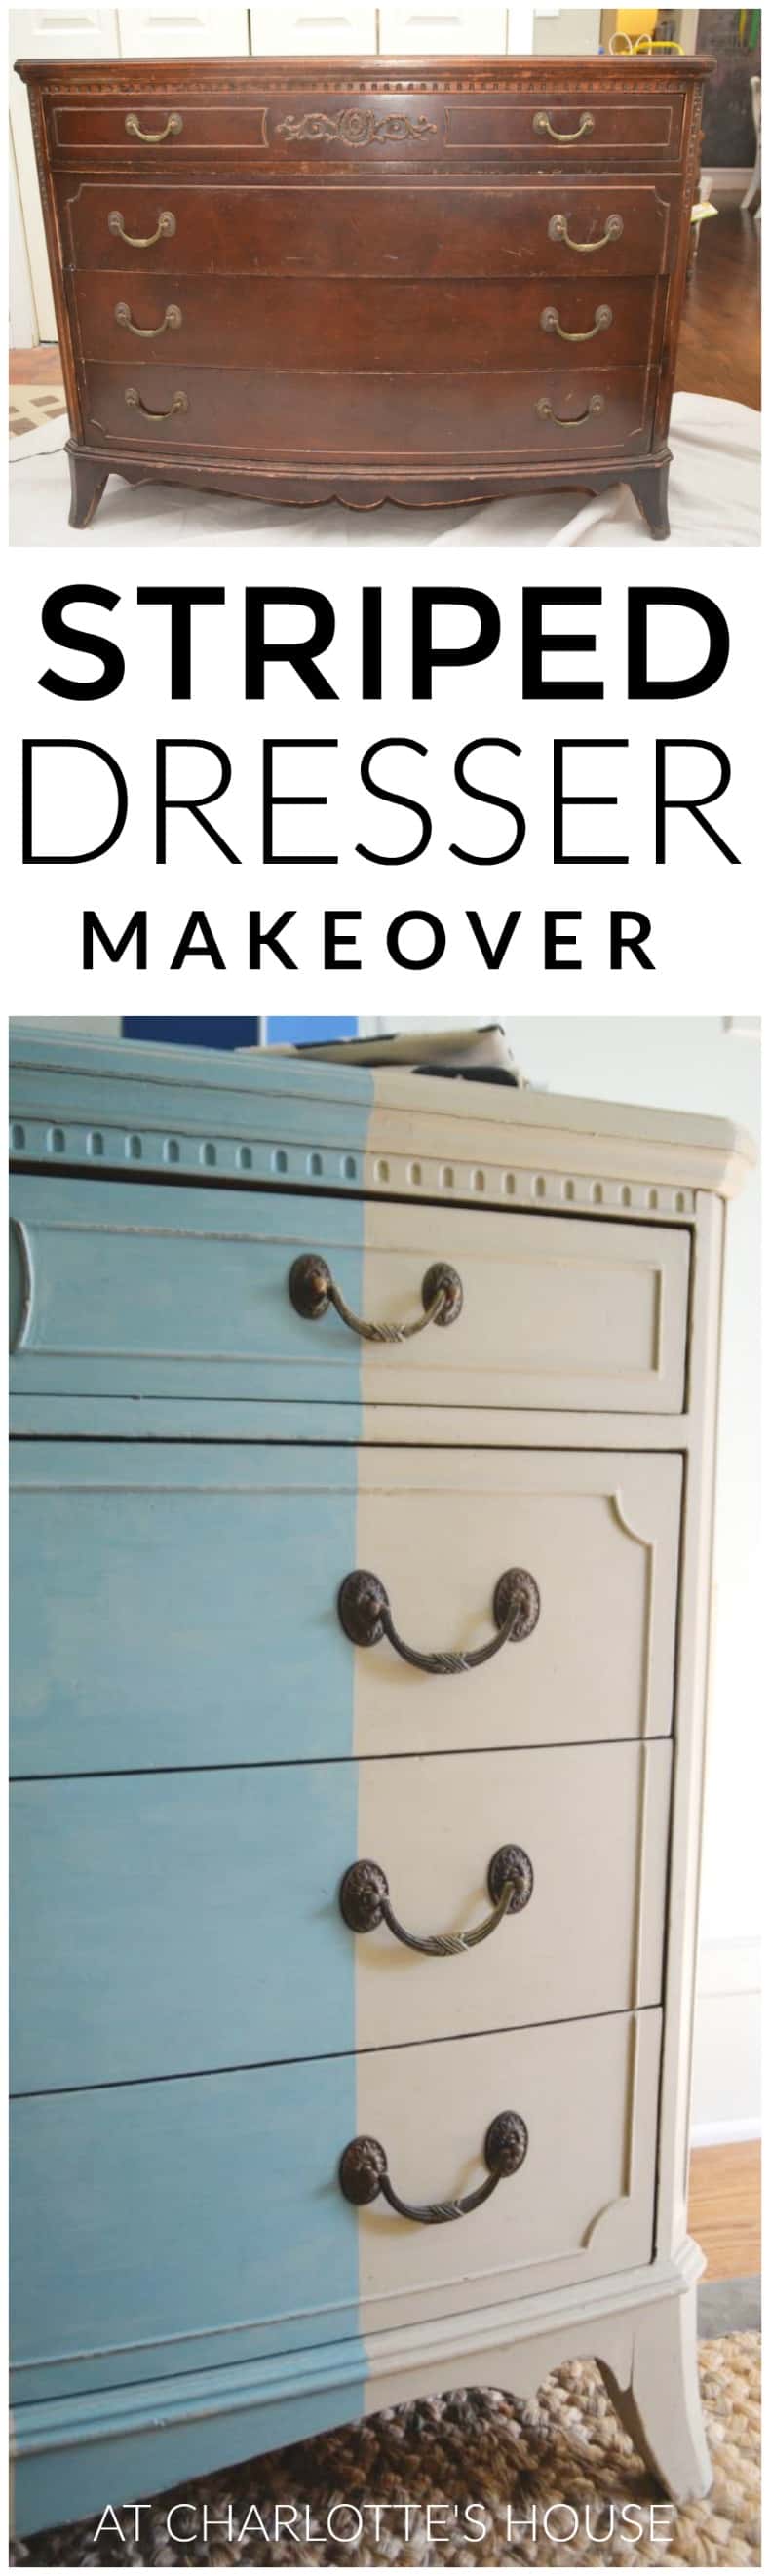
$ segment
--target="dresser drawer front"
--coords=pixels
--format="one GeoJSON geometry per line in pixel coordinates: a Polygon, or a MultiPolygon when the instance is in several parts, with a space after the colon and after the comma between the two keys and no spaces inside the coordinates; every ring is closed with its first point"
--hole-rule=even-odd
{"type": "Polygon", "coordinates": [[[370,1763],[314,1764],[17,1784],[12,1794],[14,1992],[11,2085],[20,2093],[187,2074],[609,2012],[660,2002],[671,1743],[656,1742],[370,1763]],[[505,1917],[482,1945],[441,1959],[406,1948],[384,1921],[364,1934],[343,1921],[339,1891],[350,1867],[373,1856],[384,1866],[396,1917],[418,1937],[466,1931],[492,1913],[488,1867],[505,1842],[526,1853],[534,1877],[529,1901],[505,1917]]]}
{"type": "Polygon", "coordinates": [[[678,94],[611,96],[599,81],[594,89],[549,87],[520,98],[489,90],[482,96],[444,89],[433,77],[428,94],[381,90],[315,88],[311,82],[287,83],[283,97],[255,96],[224,105],[213,90],[210,98],[185,96],[183,88],[158,99],[137,83],[132,97],[96,104],[76,101],[51,106],[50,117],[51,154],[57,160],[154,160],[167,172],[188,157],[224,156],[228,162],[264,151],[276,165],[299,163],[399,169],[457,162],[472,167],[512,158],[523,166],[546,167],[572,159],[677,162],[681,149],[684,95],[678,94]]]}
{"type": "Polygon", "coordinates": [[[136,270],[137,274],[303,276],[324,277],[515,279],[539,274],[583,277],[649,275],[667,271],[675,259],[680,191],[672,180],[566,178],[560,173],[549,185],[433,184],[423,189],[331,184],[237,185],[231,180],[192,187],[174,179],[62,180],[57,184],[65,264],[99,272],[136,270]],[[158,230],[161,216],[172,218],[172,228],[158,230]]]}
{"type": "Polygon", "coordinates": [[[648,2261],[652,2247],[659,2015],[651,2011],[430,2046],[162,2083],[31,2098],[14,2105],[14,2342],[21,2397],[71,2387],[113,2384],[333,2340],[438,2312],[446,2314],[648,2261]],[[518,2111],[530,2133],[526,2159],[481,2208],[453,2226],[425,2228],[394,2217],[382,2203],[357,2211],[342,2197],[338,2161],[350,2138],[367,2132],[382,2140],[396,2189],[415,2203],[469,2189],[487,2178],[482,2145],[493,2117],[506,2108],[518,2111]]]}
{"type": "Polygon", "coordinates": [[[578,374],[539,372],[524,377],[508,370],[460,375],[420,372],[408,376],[362,375],[328,366],[328,372],[288,371],[274,374],[265,364],[253,369],[186,368],[181,357],[145,365],[138,390],[130,362],[112,366],[97,363],[87,366],[83,397],[84,424],[90,439],[192,457],[201,450],[268,462],[278,456],[288,463],[341,461],[371,465],[386,457],[438,466],[448,459],[469,467],[522,460],[555,453],[573,464],[580,455],[642,453],[651,428],[655,386],[639,367],[606,371],[597,383],[578,374]]]}
{"type": "MultiPolygon", "coordinates": [[[[13,1386],[19,1392],[296,1399],[671,1413],[682,1409],[690,1250],[686,1229],[601,1220],[372,1201],[46,1178],[18,1174],[13,1184],[15,1287],[12,1304],[13,1386]],[[424,1316],[423,1284],[438,1261],[460,1276],[463,1306],[449,1325],[430,1324],[406,1343],[367,1343],[331,1307],[313,1320],[296,1310],[288,1282],[296,1258],[320,1254],[354,1316],[386,1327],[416,1323],[424,1316]]],[[[281,1159],[290,1175],[291,1149],[281,1159]]]]}
{"type": "Polygon", "coordinates": [[[566,357],[570,371],[637,363],[658,348],[663,298],[654,280],[621,281],[611,298],[586,277],[524,284],[463,280],[383,281],[373,296],[370,282],[287,278],[193,279],[167,274],[143,282],[130,270],[100,277],[78,272],[73,288],[80,345],[86,361],[120,362],[132,372],[163,357],[177,372],[186,365],[205,366],[216,348],[221,366],[258,365],[283,372],[295,368],[298,349],[308,369],[328,370],[331,353],[340,345],[355,351],[359,370],[414,374],[418,359],[453,376],[477,370],[538,369],[566,357]]]}
{"type": "Polygon", "coordinates": [[[671,1722],[681,1477],[679,1458],[628,1454],[453,1452],[449,1477],[446,1452],[111,1444],[83,1441],[66,1448],[35,1441],[15,1466],[13,1589],[15,1642],[13,1768],[20,1775],[120,1770],[604,1740],[669,1733],[671,1722]],[[367,1647],[352,1645],[337,1616],[337,1591],[349,1571],[368,1568],[385,1584],[400,1637],[418,1651],[467,1654],[495,1639],[494,1594],[501,1573],[519,1566],[539,1586],[540,1616],[532,1633],[475,1669],[430,1674],[406,1664],[385,1638],[367,1647]]]}

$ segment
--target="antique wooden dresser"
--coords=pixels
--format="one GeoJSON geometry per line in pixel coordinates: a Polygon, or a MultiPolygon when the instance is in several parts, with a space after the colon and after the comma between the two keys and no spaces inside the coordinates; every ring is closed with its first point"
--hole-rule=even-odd
{"type": "Polygon", "coordinates": [[[596,490],[628,481],[655,537],[666,536],[667,433],[699,152],[704,58],[498,58],[32,62],[17,65],[28,83],[70,418],[74,525],[90,522],[110,473],[294,502],[453,504],[566,485],[596,490]]]}
{"type": "Polygon", "coordinates": [[[408,2397],[470,2382],[530,2391],[561,2358],[595,2353],[632,2437],[673,2496],[698,2496],[710,2480],[695,2375],[694,2302],[700,2255],[685,2231],[688,2122],[723,1216],[751,1149],[723,1123],[429,1079],[19,1031],[12,1070],[13,1694],[13,2320],[17,2521],[22,2530],[100,2510],[408,2397]]]}

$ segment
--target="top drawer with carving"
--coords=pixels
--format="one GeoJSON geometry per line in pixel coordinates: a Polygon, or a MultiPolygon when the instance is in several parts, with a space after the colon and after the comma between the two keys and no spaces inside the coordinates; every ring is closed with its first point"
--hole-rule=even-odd
{"type": "Polygon", "coordinates": [[[577,1217],[313,1196],[20,1175],[14,1183],[14,1385],[23,1393],[208,1399],[271,1399],[672,1413],[683,1405],[689,1257],[687,1229],[577,1217]]]}
{"type": "Polygon", "coordinates": [[[204,65],[199,79],[167,77],[155,86],[140,75],[104,83],[100,97],[78,96],[78,81],[70,82],[68,96],[49,100],[49,129],[52,158],[66,162],[161,155],[165,165],[220,154],[237,161],[258,154],[277,164],[312,162],[483,166],[511,161],[536,169],[566,160],[599,158],[617,166],[677,163],[681,150],[684,95],[667,78],[657,87],[649,75],[628,74],[620,92],[598,78],[510,85],[503,76],[452,80],[434,64],[430,78],[390,76],[384,66],[378,79],[321,77],[310,65],[287,66],[280,81],[265,79],[256,62],[248,85],[207,83],[204,65]]]}

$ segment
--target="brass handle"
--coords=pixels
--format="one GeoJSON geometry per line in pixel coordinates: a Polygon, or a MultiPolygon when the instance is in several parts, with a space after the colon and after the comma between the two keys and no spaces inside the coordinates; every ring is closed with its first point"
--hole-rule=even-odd
{"type": "Polygon", "coordinates": [[[115,307],[115,319],[118,324],[128,330],[135,336],[150,338],[159,336],[167,329],[175,329],[180,327],[182,322],[181,308],[175,304],[167,306],[163,319],[157,326],[139,326],[133,320],[128,304],[120,300],[115,307]]]}
{"type": "Polygon", "coordinates": [[[570,249],[579,253],[589,255],[611,243],[620,239],[623,232],[623,220],[619,214],[610,214],[603,235],[594,241],[576,241],[570,236],[568,228],[568,218],[563,215],[557,214],[550,219],[548,226],[548,236],[551,241],[565,243],[570,249]]]}
{"type": "Polygon", "coordinates": [[[518,1913],[530,1902],[535,1877],[529,1857],[521,1847],[511,1844],[499,1847],[491,1859],[487,1874],[487,1883],[494,1909],[483,1921],[463,1934],[418,1937],[405,1930],[391,1906],[387,1876],[378,1863],[362,1859],[345,1871],[339,1894],[340,1909],[349,1930],[364,1934],[384,1922],[395,1938],[405,1947],[425,1955],[440,1957],[460,1955],[483,1943],[509,1913],[518,1913]]]}
{"type": "Polygon", "coordinates": [[[155,144],[162,142],[170,136],[178,135],[183,129],[183,117],[177,112],[172,112],[168,117],[165,125],[158,133],[148,133],[141,128],[136,113],[132,112],[125,115],[125,131],[144,143],[155,144]]]}
{"type": "Polygon", "coordinates": [[[545,420],[552,420],[556,425],[569,427],[583,425],[590,417],[600,415],[604,409],[604,396],[595,393],[590,398],[586,408],[580,415],[566,416],[557,414],[547,398],[541,396],[535,407],[539,416],[545,420]]]}
{"type": "Polygon", "coordinates": [[[493,1601],[496,1635],[477,1651],[426,1654],[410,1647],[400,1636],[393,1623],[387,1589],[376,1575],[360,1568],[347,1574],[338,1593],[338,1616],[347,1637],[355,1644],[367,1648],[385,1637],[402,1659],[418,1670],[434,1675],[450,1675],[474,1669],[488,1662],[507,1643],[520,1642],[532,1633],[540,1616],[540,1594],[535,1579],[527,1570],[516,1568],[505,1571],[496,1583],[493,1601]]]}
{"type": "Polygon", "coordinates": [[[186,413],[189,408],[189,400],[187,394],[183,391],[176,392],[169,407],[165,410],[155,410],[146,405],[142,399],[139,390],[132,386],[125,390],[124,399],[128,408],[137,409],[147,418],[154,421],[165,421],[177,413],[186,413]]]}
{"type": "Polygon", "coordinates": [[[403,2200],[396,2192],[389,2178],[386,2151],[377,2139],[362,2135],[349,2142],[339,2162],[339,2183],[344,2197],[356,2207],[368,2206],[381,2195],[400,2216],[419,2224],[436,2224],[459,2219],[488,2200],[502,2179],[518,2172],[526,2156],[529,2142],[526,2121],[516,2112],[505,2111],[497,2115],[490,2124],[484,2142],[484,2159],[488,2168],[488,2180],[462,2198],[426,2205],[413,2205],[403,2200]]]}
{"type": "Polygon", "coordinates": [[[431,1322],[447,1327],[460,1315],[463,1303],[463,1290],[459,1274],[449,1265],[442,1262],[431,1265],[424,1277],[421,1290],[423,1313],[414,1321],[398,1325],[371,1323],[357,1316],[347,1304],[323,1257],[314,1253],[301,1256],[293,1263],[289,1276],[289,1294],[295,1310],[306,1320],[319,1320],[332,1305],[345,1325],[362,1339],[376,1343],[400,1343],[419,1335],[431,1322]]]}
{"type": "Polygon", "coordinates": [[[170,238],[176,233],[176,219],[172,211],[166,210],[160,213],[155,231],[150,236],[142,237],[130,236],[125,230],[121,211],[113,210],[108,217],[108,230],[114,236],[120,237],[128,246],[140,248],[151,247],[162,238],[170,238]]]}
{"type": "Polygon", "coordinates": [[[556,333],[563,341],[574,343],[590,341],[601,332],[609,329],[613,320],[612,308],[605,303],[596,308],[593,327],[587,331],[577,332],[564,330],[557,309],[551,306],[543,309],[540,318],[540,326],[543,331],[556,333]]]}
{"type": "Polygon", "coordinates": [[[569,144],[579,141],[584,134],[592,133],[594,127],[594,117],[589,113],[582,113],[578,128],[571,133],[564,133],[552,127],[547,111],[541,111],[536,113],[533,119],[533,130],[537,133],[545,133],[556,142],[569,144]]]}

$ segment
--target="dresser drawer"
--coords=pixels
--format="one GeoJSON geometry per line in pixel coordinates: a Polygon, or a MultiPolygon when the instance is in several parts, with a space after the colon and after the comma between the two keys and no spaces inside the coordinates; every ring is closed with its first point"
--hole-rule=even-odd
{"type": "Polygon", "coordinates": [[[642,451],[652,423],[655,383],[639,366],[602,372],[601,387],[585,376],[543,369],[524,377],[508,369],[462,376],[425,371],[404,376],[358,374],[329,364],[327,371],[288,370],[276,374],[264,362],[253,368],[186,367],[181,356],[145,364],[138,387],[130,359],[121,365],[89,364],[83,390],[84,423],[90,437],[193,456],[199,448],[300,462],[346,456],[350,462],[376,463],[388,446],[406,462],[478,464],[480,448],[487,463],[557,453],[574,463],[576,438],[587,455],[642,451]],[[480,434],[479,403],[483,403],[483,438],[480,434]]]}
{"type": "Polygon", "coordinates": [[[652,2245],[660,2014],[649,2012],[410,2048],[162,2083],[27,2098],[13,2108],[13,2334],[20,2397],[122,2383],[375,2332],[413,2316],[447,2314],[649,2261],[652,2245]],[[501,2111],[516,2111],[529,2133],[526,2157],[481,2206],[454,2225],[430,2227],[394,2216],[382,2200],[356,2209],[341,2195],[340,2153],[362,2133],[382,2143],[395,2190],[415,2205],[474,2189],[491,2179],[483,2151],[490,2124],[501,2111]]]}
{"type": "MultiPolygon", "coordinates": [[[[671,1413],[683,1405],[689,1263],[687,1229],[593,1219],[347,1199],[34,1177],[19,1173],[13,1184],[12,1383],[18,1392],[329,1400],[671,1413]],[[316,1314],[300,1311],[290,1281],[297,1258],[320,1256],[354,1318],[388,1327],[424,1324],[410,1340],[380,1343],[361,1339],[329,1302],[316,1314]],[[437,1264],[446,1264],[461,1280],[450,1324],[425,1323],[424,1288],[437,1264]]],[[[286,1148],[279,1157],[283,1174],[319,1161],[286,1148]]]]}
{"type": "Polygon", "coordinates": [[[548,282],[445,280],[380,282],[374,296],[370,282],[286,278],[196,279],[168,273],[143,281],[129,270],[99,277],[79,271],[72,283],[81,348],[86,361],[121,362],[135,375],[137,367],[157,361],[159,340],[167,363],[175,369],[206,364],[216,349],[221,366],[263,365],[270,370],[292,370],[300,347],[306,367],[325,370],[339,344],[355,350],[359,371],[391,371],[414,376],[416,356],[451,375],[477,370],[542,368],[565,356],[570,370],[638,363],[658,347],[664,296],[655,279],[621,280],[610,296],[586,276],[548,282]]]}
{"type": "Polygon", "coordinates": [[[405,181],[396,188],[301,184],[237,185],[230,179],[190,187],[174,179],[58,180],[58,197],[65,264],[98,272],[130,270],[205,276],[241,275],[330,277],[512,279],[535,275],[642,276],[668,271],[675,255],[681,190],[672,179],[559,177],[546,186],[463,183],[418,190],[405,181]]]}
{"type": "Polygon", "coordinates": [[[15,1463],[12,1572],[14,1609],[13,1768],[18,1775],[122,1770],[620,1739],[670,1732],[681,1483],[679,1457],[573,1452],[414,1451],[83,1442],[29,1444],[15,1463]],[[337,1596],[346,1575],[365,1568],[386,1588],[396,1629],[407,1648],[456,1660],[498,1640],[494,1599],[499,1578],[511,1568],[524,1569],[536,1585],[537,1625],[516,1644],[504,1642],[477,1668],[426,1672],[404,1661],[385,1636],[368,1646],[353,1644],[341,1625],[337,1596]]]}
{"type": "Polygon", "coordinates": [[[406,168],[458,162],[471,168],[512,158],[524,166],[545,167],[571,158],[675,162],[680,152],[684,98],[668,84],[667,95],[644,95],[650,79],[628,83],[622,99],[599,79],[593,88],[550,85],[516,98],[488,86],[484,94],[463,93],[457,83],[444,89],[434,73],[427,95],[394,85],[393,92],[315,87],[299,73],[278,97],[260,96],[256,73],[253,96],[224,104],[213,87],[210,96],[190,97],[184,87],[160,98],[136,83],[132,95],[97,104],[76,100],[52,104],[48,120],[53,159],[158,161],[169,172],[182,158],[222,156],[232,162],[262,151],[276,164],[332,164],[406,168]]]}
{"type": "Polygon", "coordinates": [[[19,2093],[184,2074],[628,2009],[659,2002],[671,1746],[659,1741],[367,1763],[319,1763],[17,1784],[12,1794],[14,1985],[11,2085],[19,2093]],[[506,1880],[487,1872],[508,1845],[515,1904],[480,1946],[443,1958],[405,1947],[384,1920],[364,1931],[372,1854],[383,1867],[396,1920],[413,1935],[458,1934],[491,1919],[506,1880]]]}

